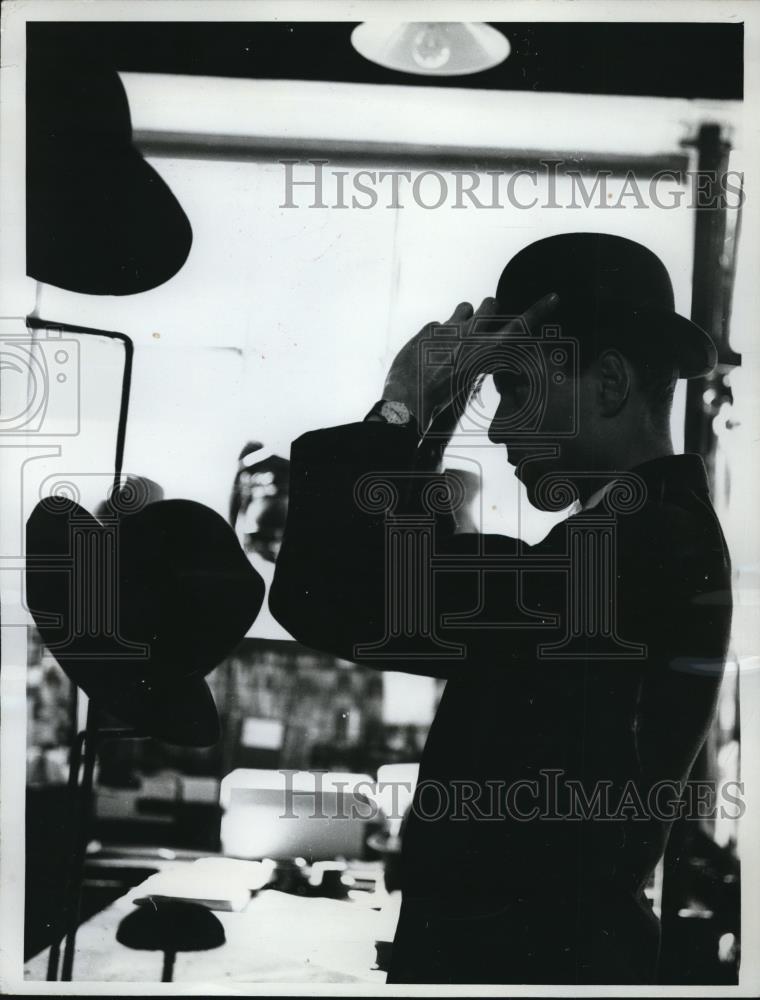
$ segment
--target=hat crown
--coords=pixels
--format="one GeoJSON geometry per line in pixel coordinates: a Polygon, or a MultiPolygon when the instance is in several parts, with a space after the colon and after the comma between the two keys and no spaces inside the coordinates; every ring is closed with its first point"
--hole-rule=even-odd
{"type": "Polygon", "coordinates": [[[614,316],[616,311],[622,314],[643,308],[674,309],[674,299],[671,281],[664,264],[652,251],[634,241],[614,235],[589,233],[569,233],[549,237],[530,244],[511,259],[503,271],[498,285],[496,297],[502,311],[508,314],[520,315],[534,302],[552,291],[559,295],[561,319],[592,324],[602,317],[614,316]]]}
{"type": "Polygon", "coordinates": [[[525,247],[512,258],[502,272],[496,294],[501,317],[521,316],[536,302],[550,293],[556,293],[560,300],[549,321],[565,336],[575,338],[579,344],[612,345],[651,357],[658,356],[672,365],[680,377],[691,378],[707,375],[717,365],[717,351],[708,333],[675,311],[673,289],[668,271],[659,257],[646,247],[630,239],[609,234],[589,233],[566,233],[544,238],[525,247]]]}

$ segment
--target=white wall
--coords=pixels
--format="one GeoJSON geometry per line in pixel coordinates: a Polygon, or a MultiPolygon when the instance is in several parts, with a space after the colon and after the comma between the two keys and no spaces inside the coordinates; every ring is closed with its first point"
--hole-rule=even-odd
{"type": "MultiPolygon", "coordinates": [[[[125,298],[82,296],[45,286],[40,297],[41,316],[127,332],[137,344],[125,468],[158,480],[170,496],[191,496],[225,513],[237,453],[248,438],[259,438],[286,454],[291,439],[309,429],[361,418],[380,393],[385,369],[399,345],[429,319],[445,319],[462,298],[476,303],[493,292],[503,264],[523,245],[553,232],[584,230],[616,232],[644,242],[662,257],[672,274],[679,310],[689,313],[693,216],[689,210],[520,209],[457,210],[449,204],[429,211],[404,198],[404,208],[345,209],[284,208],[284,169],[278,163],[161,157],[152,161],[185,208],[193,226],[194,242],[188,261],[176,276],[156,290],[125,298]]],[[[508,139],[555,148],[554,126],[561,121],[563,136],[600,137],[587,98],[562,96],[555,105],[541,94],[541,114],[511,109],[508,139]]],[[[183,115],[182,128],[208,114],[207,80],[197,82],[198,114],[187,100],[171,102],[171,78],[153,77],[129,87],[134,123],[167,125],[167,114],[183,115]]],[[[515,483],[503,461],[503,452],[480,440],[476,459],[490,469],[485,528],[515,532],[515,483]]],[[[635,117],[641,145],[643,123],[650,122],[652,150],[672,141],[688,127],[677,119],[685,102],[620,100],[635,117]]],[[[363,106],[378,135],[408,139],[408,115],[400,115],[383,88],[363,88],[363,106]]],[[[314,84],[320,102],[312,107],[312,131],[334,131],[346,101],[345,90],[314,84]]],[[[475,123],[469,136],[474,143],[492,128],[496,107],[480,108],[481,94],[455,95],[462,121],[470,107],[475,123]]],[[[421,91],[412,98],[423,110],[427,99],[433,124],[439,118],[439,91],[421,91]]],[[[525,537],[539,537],[553,520],[537,514],[520,528],[525,537]]],[[[213,81],[215,107],[226,92],[235,93],[241,81],[213,81]]],[[[247,104],[230,100],[240,125],[247,104]]],[[[608,136],[610,144],[623,141],[620,127],[608,136]]],[[[182,80],[182,93],[187,98],[191,84],[182,80]]]]}

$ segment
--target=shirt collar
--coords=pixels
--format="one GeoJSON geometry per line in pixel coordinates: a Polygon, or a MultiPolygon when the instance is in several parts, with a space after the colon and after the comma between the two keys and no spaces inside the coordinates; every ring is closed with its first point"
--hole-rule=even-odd
{"type": "MultiPolygon", "coordinates": [[[[635,466],[630,471],[641,478],[647,487],[650,497],[656,497],[661,501],[666,493],[690,491],[709,496],[709,489],[705,466],[701,456],[694,454],[661,456],[635,466]]],[[[585,503],[577,499],[569,509],[568,517],[592,509],[600,503],[615,481],[612,479],[591,495],[585,503]]]]}

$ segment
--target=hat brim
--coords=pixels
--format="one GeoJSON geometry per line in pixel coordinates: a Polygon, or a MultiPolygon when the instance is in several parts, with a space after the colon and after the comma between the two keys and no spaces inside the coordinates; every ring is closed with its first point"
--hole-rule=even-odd
{"type": "Polygon", "coordinates": [[[34,152],[27,171],[27,273],[36,280],[79,293],[120,296],[143,292],[163,284],[176,274],[188,258],[192,242],[192,229],[186,216],[167,184],[135,148],[125,143],[108,153],[102,150],[99,156],[87,155],[88,150],[76,151],[61,142],[62,149],[34,152]]]}
{"type": "Polygon", "coordinates": [[[710,336],[694,322],[674,312],[655,307],[636,309],[633,322],[644,331],[648,329],[652,330],[657,339],[657,343],[662,347],[667,344],[669,354],[678,370],[678,377],[688,379],[706,376],[714,370],[718,361],[717,350],[710,336]]]}

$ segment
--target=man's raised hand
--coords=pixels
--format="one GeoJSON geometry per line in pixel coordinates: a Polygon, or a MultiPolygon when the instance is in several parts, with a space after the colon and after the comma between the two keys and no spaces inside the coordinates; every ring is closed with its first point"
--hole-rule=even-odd
{"type": "Polygon", "coordinates": [[[489,370],[488,350],[483,350],[483,334],[497,348],[501,336],[505,337],[516,331],[534,330],[547,320],[558,303],[558,296],[552,293],[535,302],[521,317],[499,317],[496,299],[487,297],[475,312],[469,302],[460,303],[445,323],[430,322],[403,346],[394,359],[385,381],[383,398],[404,403],[418,420],[423,435],[435,422],[436,434],[452,433],[470,398],[480,376],[489,370]]]}

